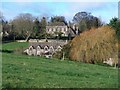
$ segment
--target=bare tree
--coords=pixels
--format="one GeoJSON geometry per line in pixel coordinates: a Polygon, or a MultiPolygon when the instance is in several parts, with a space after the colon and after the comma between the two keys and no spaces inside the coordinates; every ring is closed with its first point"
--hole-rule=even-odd
{"type": "Polygon", "coordinates": [[[23,14],[21,14],[15,18],[12,22],[12,23],[14,27],[13,32],[15,33],[16,37],[21,37],[25,38],[26,41],[28,41],[28,40],[31,35],[33,31],[33,26],[34,26],[33,22],[34,18],[31,14],[27,13],[23,14]]]}

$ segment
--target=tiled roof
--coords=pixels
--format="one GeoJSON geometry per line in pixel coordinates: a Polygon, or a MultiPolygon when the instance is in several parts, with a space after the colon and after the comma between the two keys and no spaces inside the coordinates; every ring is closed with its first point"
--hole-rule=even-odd
{"type": "Polygon", "coordinates": [[[55,41],[57,42],[33,42],[29,43],[29,46],[33,46],[33,48],[37,48],[37,46],[41,46],[39,47],[44,48],[46,46],[50,47],[50,45],[51,47],[52,45],[55,50],[58,46],[62,46],[66,44],[63,42],[59,42],[55,41]]]}

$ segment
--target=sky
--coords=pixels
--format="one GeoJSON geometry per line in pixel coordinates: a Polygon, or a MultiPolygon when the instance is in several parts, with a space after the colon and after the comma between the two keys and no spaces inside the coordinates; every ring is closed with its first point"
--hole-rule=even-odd
{"type": "Polygon", "coordinates": [[[72,21],[73,18],[76,13],[84,11],[91,13],[92,15],[97,17],[101,19],[103,22],[108,23],[109,23],[109,20],[115,17],[118,17],[118,1],[120,0],[114,0],[114,2],[111,0],[107,1],[103,0],[92,0],[90,1],[84,0],[84,2],[79,0],[80,1],[74,0],[65,0],[67,1],[62,0],[58,2],[58,0],[57,1],[55,0],[27,0],[24,2],[25,0],[5,0],[0,2],[0,10],[5,18],[7,20],[11,20],[13,19],[21,13],[30,13],[34,16],[40,18],[44,16],[49,18],[50,20],[50,17],[58,15],[62,16],[66,16],[65,17],[67,21],[72,21]]]}

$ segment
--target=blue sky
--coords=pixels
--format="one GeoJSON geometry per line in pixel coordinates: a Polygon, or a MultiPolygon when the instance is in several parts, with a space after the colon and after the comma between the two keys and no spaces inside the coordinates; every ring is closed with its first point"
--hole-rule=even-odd
{"type": "Polygon", "coordinates": [[[59,15],[65,16],[66,20],[70,21],[72,20],[74,15],[78,12],[83,11],[89,12],[93,15],[99,17],[103,22],[108,23],[110,19],[114,17],[118,17],[118,2],[117,0],[113,2],[112,1],[110,2],[99,2],[101,1],[95,2],[96,1],[92,2],[79,2],[81,1],[77,2],[75,1],[69,2],[71,1],[63,2],[55,2],[55,0],[53,1],[50,0],[47,2],[48,1],[44,2],[33,1],[27,2],[23,2],[23,0],[17,0],[12,2],[9,0],[5,0],[1,2],[0,3],[1,4],[2,4],[0,8],[0,10],[3,14],[6,19],[8,20],[12,19],[21,13],[30,13],[34,16],[41,18],[43,16],[49,17],[59,15]]]}

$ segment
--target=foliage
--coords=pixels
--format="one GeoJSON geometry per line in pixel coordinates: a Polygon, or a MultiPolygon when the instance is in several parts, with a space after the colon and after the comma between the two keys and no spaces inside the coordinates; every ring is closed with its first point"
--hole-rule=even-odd
{"type": "Polygon", "coordinates": [[[2,29],[0,32],[2,31],[3,32],[2,39],[2,40],[6,40],[9,36],[11,27],[10,26],[7,21],[2,20],[1,24],[0,25],[1,25],[0,29],[2,29]]]}
{"type": "Polygon", "coordinates": [[[86,30],[87,30],[87,25],[85,20],[81,20],[79,23],[79,30],[82,32],[86,30]]]}
{"type": "Polygon", "coordinates": [[[40,24],[40,22],[37,17],[34,22],[33,30],[34,32],[32,34],[33,39],[34,38],[38,38],[39,36],[40,24]]]}
{"type": "Polygon", "coordinates": [[[62,37],[63,32],[59,31],[55,31],[54,33],[54,37],[55,35],[58,40],[62,37]]]}
{"type": "MultiPolygon", "coordinates": [[[[43,18],[39,21],[37,18],[34,22],[34,32],[33,32],[34,34],[33,38],[40,38],[40,39],[42,38],[46,38],[47,35],[46,30],[47,21],[45,17],[41,17],[43,18]]],[[[48,36],[50,36],[49,34],[48,36]]]]}
{"type": "Polygon", "coordinates": [[[69,54],[71,46],[70,45],[70,41],[68,44],[64,45],[62,49],[62,53],[64,53],[65,58],[69,58],[69,54]]]}
{"type": "Polygon", "coordinates": [[[57,52],[53,55],[53,58],[63,59],[63,57],[66,59],[67,59],[69,58],[69,54],[71,46],[70,45],[70,41],[69,43],[63,46],[62,45],[62,50],[57,52]],[[63,55],[64,55],[65,56],[63,56],[63,55]]]}
{"type": "Polygon", "coordinates": [[[2,20],[1,22],[3,23],[3,33],[4,37],[6,37],[4,33],[6,30],[9,34],[8,40],[9,39],[15,39],[13,40],[18,39],[26,39],[27,42],[29,38],[45,38],[46,36],[46,28],[47,22],[45,17],[44,17],[40,20],[36,19],[38,18],[35,19],[31,14],[27,13],[23,13],[21,14],[20,14],[13,19],[13,20],[8,23],[6,20],[6,22],[2,20]]]}
{"type": "MultiPolygon", "coordinates": [[[[81,63],[70,61],[62,61],[55,59],[47,59],[39,57],[30,56],[14,54],[15,53],[2,53],[2,76],[2,85],[3,89],[6,88],[21,88],[19,89],[26,88],[70,88],[68,87],[75,88],[118,88],[118,70],[111,67],[102,66],[98,65],[94,65],[81,63]]],[[[19,46],[27,47],[25,46],[29,44],[28,43],[24,43],[12,42],[13,43],[9,43],[3,44],[3,49],[9,50],[13,50],[19,48],[19,46]]]]}
{"type": "Polygon", "coordinates": [[[120,42],[120,19],[116,18],[112,18],[110,21],[109,25],[113,27],[116,31],[117,36],[120,42]]]}
{"type": "Polygon", "coordinates": [[[15,18],[12,22],[12,23],[14,27],[13,26],[13,31],[16,36],[17,37],[21,37],[21,35],[24,39],[28,40],[31,35],[33,32],[33,22],[34,18],[31,14],[27,13],[23,14],[21,14],[15,18]]]}
{"type": "MultiPolygon", "coordinates": [[[[39,20],[31,15],[32,14],[26,13],[22,13],[15,17],[12,21],[8,22],[8,24],[4,23],[3,28],[4,30],[2,31],[9,31],[9,35],[8,39],[14,39],[12,40],[19,39],[26,39],[27,42],[29,38],[48,38],[47,36],[51,37],[50,36],[52,35],[45,35],[47,34],[46,31],[46,25],[62,25],[60,26],[65,25],[67,25],[67,27],[71,29],[75,35],[76,33],[76,29],[73,28],[73,23],[77,22],[77,26],[79,27],[79,33],[85,31],[83,30],[88,30],[92,27],[97,27],[101,26],[101,22],[99,18],[93,16],[89,13],[85,12],[79,12],[73,17],[73,21],[72,26],[69,26],[67,23],[67,22],[64,16],[55,16],[51,17],[51,19],[49,23],[47,23],[47,21],[45,17],[44,17],[40,20],[39,20]]],[[[0,16],[1,21],[0,22],[2,22],[5,20],[1,19],[3,17],[1,16],[0,16]]],[[[71,35],[69,33],[69,39],[71,39],[71,35]]],[[[51,38],[53,38],[52,36],[51,38]]]]}
{"type": "Polygon", "coordinates": [[[58,26],[56,25],[62,26],[66,24],[66,20],[64,16],[55,16],[51,17],[51,19],[49,23],[47,24],[53,26],[58,26]]]}
{"type": "Polygon", "coordinates": [[[90,13],[84,12],[78,12],[78,14],[77,12],[73,18],[73,22],[75,23],[79,23],[82,19],[87,19],[85,18],[91,17],[90,13]]]}
{"type": "Polygon", "coordinates": [[[52,23],[59,22],[65,22],[65,17],[63,16],[53,16],[55,17],[51,17],[51,21],[52,23]]]}
{"type": "Polygon", "coordinates": [[[41,39],[42,38],[46,38],[47,36],[51,36],[46,33],[46,28],[47,22],[45,17],[42,17],[42,19],[40,21],[36,18],[34,22],[34,30],[32,36],[32,38],[37,38],[41,39]]]}
{"type": "Polygon", "coordinates": [[[78,12],[78,14],[77,12],[73,18],[73,23],[78,24],[79,28],[79,29],[82,33],[83,31],[91,29],[93,27],[97,28],[102,25],[102,23],[99,18],[98,18],[94,16],[90,14],[92,13],[84,12],[78,12]]]}
{"type": "Polygon", "coordinates": [[[91,63],[100,63],[104,61],[102,60],[107,60],[109,58],[117,58],[118,52],[118,45],[116,37],[116,34],[114,29],[108,26],[104,26],[97,29],[94,29],[94,28],[89,31],[84,32],[80,34],[81,35],[75,37],[71,42],[70,45],[71,45],[71,49],[69,55],[71,60],[82,61],[82,62],[91,63]]]}
{"type": "Polygon", "coordinates": [[[46,28],[47,22],[45,17],[44,16],[41,20],[40,25],[40,33],[46,33],[46,30],[45,32],[46,28]]]}
{"type": "Polygon", "coordinates": [[[57,51],[57,52],[53,54],[53,58],[62,59],[63,55],[62,57],[62,52],[61,51],[57,51]]]}

